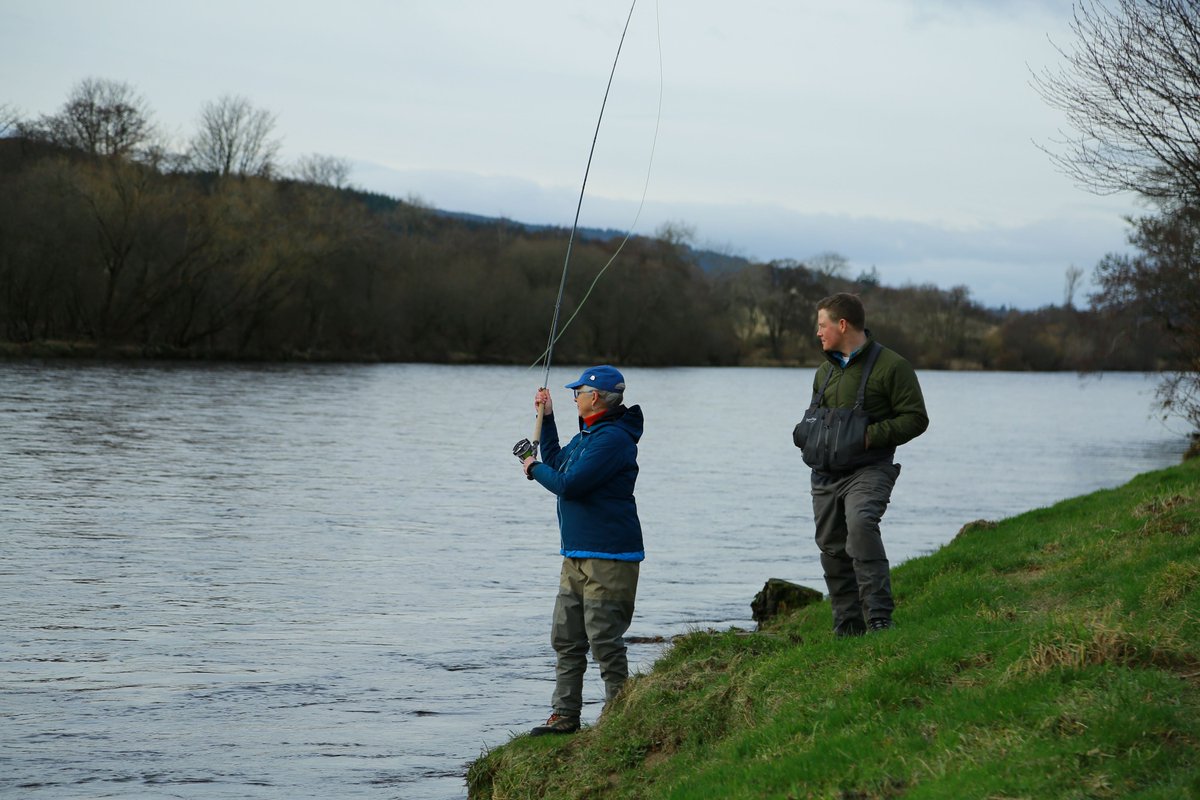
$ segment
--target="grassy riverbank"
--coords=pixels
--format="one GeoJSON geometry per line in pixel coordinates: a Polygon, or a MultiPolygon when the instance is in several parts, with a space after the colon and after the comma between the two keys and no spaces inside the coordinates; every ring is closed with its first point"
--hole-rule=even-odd
{"type": "Polygon", "coordinates": [[[598,724],[572,737],[519,737],[483,755],[469,770],[471,798],[836,798],[843,800],[886,798],[1200,798],[1200,458],[1182,465],[1140,476],[1125,486],[1080,497],[997,523],[973,524],[939,552],[901,564],[894,572],[898,628],[852,641],[831,638],[827,602],[804,609],[760,633],[696,632],[678,640],[649,673],[635,679],[598,724]]]}

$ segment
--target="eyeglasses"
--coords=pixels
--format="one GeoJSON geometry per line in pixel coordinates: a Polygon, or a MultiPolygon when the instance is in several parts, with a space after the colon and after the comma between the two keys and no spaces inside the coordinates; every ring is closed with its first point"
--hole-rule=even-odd
{"type": "Polygon", "coordinates": [[[587,388],[585,389],[574,389],[574,397],[577,399],[580,395],[590,393],[594,393],[597,391],[594,389],[587,388]]]}

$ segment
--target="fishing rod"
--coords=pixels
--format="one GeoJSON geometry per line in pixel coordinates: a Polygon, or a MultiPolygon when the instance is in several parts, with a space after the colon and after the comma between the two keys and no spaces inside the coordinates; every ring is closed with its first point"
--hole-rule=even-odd
{"type": "MultiPolygon", "coordinates": [[[[571,231],[569,235],[564,263],[550,328],[547,346],[544,352],[545,364],[540,390],[548,385],[554,345],[558,337],[558,325],[567,277],[570,258],[577,230],[587,182],[606,105],[623,45],[637,1],[632,1],[616,52],[600,109],[585,169],[571,231]]],[[[520,461],[537,454],[545,413],[545,404],[538,402],[532,437],[518,442],[513,448],[513,453],[520,461]]]]}

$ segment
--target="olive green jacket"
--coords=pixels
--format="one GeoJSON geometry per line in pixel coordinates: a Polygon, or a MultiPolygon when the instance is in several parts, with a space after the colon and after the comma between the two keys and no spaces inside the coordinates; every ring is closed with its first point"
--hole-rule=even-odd
{"type": "MultiPolygon", "coordinates": [[[[869,452],[879,456],[879,462],[888,460],[896,448],[920,435],[927,429],[929,421],[921,389],[914,368],[905,358],[883,346],[866,386],[865,407],[871,422],[867,429],[869,452]]],[[[862,375],[863,359],[873,340],[868,332],[867,341],[844,369],[836,356],[826,352],[827,362],[818,368],[813,385],[814,394],[819,390],[832,370],[820,407],[849,408],[854,406],[862,375]]]]}

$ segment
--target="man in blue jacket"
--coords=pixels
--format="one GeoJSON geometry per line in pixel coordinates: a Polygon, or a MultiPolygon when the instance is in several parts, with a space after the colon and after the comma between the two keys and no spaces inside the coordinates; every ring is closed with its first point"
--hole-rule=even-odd
{"type": "Polygon", "coordinates": [[[639,406],[623,406],[624,378],[618,370],[605,364],[585,370],[577,381],[565,386],[574,391],[580,430],[565,447],[560,447],[550,395],[544,388],[536,392],[535,405],[545,406],[540,446],[542,462],[528,456],[523,462],[525,474],[556,495],[563,561],[550,638],[557,654],[556,685],[552,698],[552,713],[546,723],[531,730],[532,735],[573,733],[579,730],[583,683],[589,647],[599,664],[608,702],[616,696],[629,675],[624,635],[632,619],[640,563],[644,558],[643,539],[633,491],[638,474],[637,445],[643,430],[643,416],[639,406]]]}

